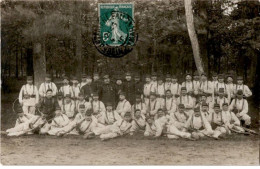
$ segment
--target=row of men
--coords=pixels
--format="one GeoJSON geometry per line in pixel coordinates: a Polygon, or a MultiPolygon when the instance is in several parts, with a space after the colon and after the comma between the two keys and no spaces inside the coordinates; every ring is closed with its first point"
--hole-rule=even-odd
{"type": "MultiPolygon", "coordinates": [[[[73,119],[63,111],[57,102],[56,103],[54,114],[45,114],[44,109],[42,115],[35,115],[23,112],[21,108],[18,111],[18,118],[14,128],[9,129],[6,131],[8,136],[18,136],[26,134],[33,134],[35,133],[62,136],[70,134],[80,134],[84,135],[84,138],[91,138],[95,136],[99,136],[103,140],[114,138],[123,135],[128,134],[132,135],[139,131],[143,131],[145,136],[153,136],[155,137],[166,136],[171,139],[183,138],[192,140],[207,136],[217,139],[232,132],[239,133],[245,133],[246,128],[242,127],[240,122],[246,114],[245,112],[235,112],[234,110],[230,110],[228,103],[224,102],[221,109],[219,104],[215,103],[212,110],[209,108],[209,104],[206,103],[206,97],[197,105],[192,112],[188,111],[182,103],[178,104],[178,108],[174,111],[169,112],[166,108],[158,108],[154,115],[147,112],[144,113],[142,109],[134,108],[134,112],[128,111],[124,113],[114,109],[111,103],[106,103],[106,109],[101,112],[97,112],[93,109],[88,109],[84,104],[80,104],[78,111],[73,119]]],[[[241,90],[237,94],[237,100],[243,100],[243,94],[241,90]]],[[[51,96],[52,92],[50,88],[47,92],[47,96],[51,96]]],[[[125,101],[124,95],[120,94],[121,101],[125,101]]],[[[137,97],[142,105],[141,98],[137,97]]],[[[156,96],[152,94],[151,96],[156,96]]]]}
{"type": "MultiPolygon", "coordinates": [[[[194,102],[199,102],[199,95],[206,95],[207,99],[207,102],[211,102],[216,99],[219,94],[224,90],[224,97],[226,97],[229,104],[235,97],[238,90],[242,90],[244,97],[250,97],[252,93],[247,85],[243,84],[243,78],[239,76],[237,79],[237,84],[234,84],[232,76],[227,76],[227,83],[224,82],[224,75],[213,75],[212,81],[207,80],[206,74],[202,73],[200,77],[196,72],[192,81],[191,73],[186,75],[186,80],[180,85],[176,76],[171,76],[170,74],[166,74],[164,83],[162,76],[157,77],[157,74],[146,75],[144,85],[141,81],[139,75],[135,76],[133,83],[131,74],[127,73],[126,74],[124,83],[121,78],[116,78],[116,84],[113,84],[110,80],[109,75],[104,75],[103,82],[99,79],[99,74],[95,73],[93,77],[93,83],[91,76],[83,75],[80,84],[77,78],[73,77],[71,81],[73,85],[70,85],[68,77],[64,76],[63,84],[58,91],[56,84],[51,81],[51,76],[48,74],[46,75],[45,82],[40,85],[39,92],[36,86],[33,85],[33,79],[30,75],[27,79],[27,84],[22,86],[19,95],[19,101],[22,106],[25,113],[29,112],[34,114],[35,110],[35,105],[42,99],[46,97],[48,88],[52,90],[52,95],[55,96],[61,91],[63,97],[70,95],[71,99],[75,101],[79,100],[81,92],[86,100],[91,100],[94,93],[97,93],[100,99],[104,103],[111,102],[115,107],[119,100],[119,94],[124,90],[126,98],[131,104],[134,104],[136,95],[141,95],[142,99],[145,103],[149,103],[150,94],[155,93],[158,98],[165,99],[166,95],[166,91],[170,90],[175,100],[181,95],[182,87],[185,87],[189,96],[191,96],[194,102]]],[[[194,108],[195,104],[191,107],[194,108]]]]}

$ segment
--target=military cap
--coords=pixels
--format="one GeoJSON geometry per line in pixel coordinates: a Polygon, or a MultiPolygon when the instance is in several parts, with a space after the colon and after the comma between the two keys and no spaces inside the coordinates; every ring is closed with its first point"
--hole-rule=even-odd
{"type": "Polygon", "coordinates": [[[47,89],[46,93],[47,92],[53,92],[53,90],[51,89],[47,89]]]}
{"type": "Polygon", "coordinates": [[[150,95],[152,95],[156,96],[156,92],[150,92],[150,95]]]}
{"type": "Polygon", "coordinates": [[[191,74],[192,73],[188,72],[186,74],[187,77],[188,75],[191,76],[191,74]]]}
{"type": "Polygon", "coordinates": [[[238,90],[237,93],[237,95],[243,95],[243,91],[242,90],[238,90]]]}
{"type": "Polygon", "coordinates": [[[198,71],[195,71],[193,75],[195,76],[199,76],[199,75],[198,71]]]}
{"type": "Polygon", "coordinates": [[[126,93],[123,91],[122,91],[118,94],[120,95],[124,95],[125,97],[126,93]]]}
{"type": "Polygon", "coordinates": [[[130,116],[131,118],[131,112],[129,111],[125,113],[124,116],[125,117],[130,116]]]}
{"type": "Polygon", "coordinates": [[[223,74],[219,74],[218,77],[218,79],[224,79],[224,75],[223,74]]]}
{"type": "Polygon", "coordinates": [[[33,77],[31,76],[27,76],[27,80],[33,80],[33,77]]]}
{"type": "Polygon", "coordinates": [[[81,92],[77,95],[79,96],[83,96],[85,95],[81,92]]]}
{"type": "Polygon", "coordinates": [[[158,80],[163,80],[163,76],[158,76],[157,80],[160,81],[158,80]]]}
{"type": "Polygon", "coordinates": [[[168,91],[172,92],[170,91],[172,90],[168,89],[164,92],[167,93],[168,91]]]}
{"type": "Polygon", "coordinates": [[[219,88],[219,93],[224,93],[224,88],[219,88]]]}
{"type": "Polygon", "coordinates": [[[72,96],[70,94],[66,94],[65,96],[66,98],[70,98],[72,96]]]}
{"type": "Polygon", "coordinates": [[[216,72],[213,72],[212,75],[212,77],[217,77],[218,76],[216,72]]]}
{"type": "Polygon", "coordinates": [[[194,112],[199,112],[200,111],[200,107],[196,107],[195,109],[194,107],[194,112]]]}
{"type": "Polygon", "coordinates": [[[238,80],[243,80],[243,77],[242,76],[238,76],[237,79],[238,80]]]}
{"type": "Polygon", "coordinates": [[[201,76],[207,76],[205,72],[203,72],[202,71],[201,76]]]}
{"type": "Polygon", "coordinates": [[[150,75],[153,76],[157,76],[157,74],[158,73],[154,72],[150,75]]]}
{"type": "Polygon", "coordinates": [[[88,109],[86,112],[86,116],[91,116],[93,112],[92,109],[88,109]]]}
{"type": "Polygon", "coordinates": [[[55,111],[61,110],[61,107],[60,106],[56,106],[55,111]]]}
{"type": "Polygon", "coordinates": [[[221,105],[223,106],[227,106],[230,105],[226,102],[225,102],[221,105]]]}
{"type": "Polygon", "coordinates": [[[187,90],[187,88],[185,87],[181,87],[181,90],[187,90]]]}
{"type": "Polygon", "coordinates": [[[99,93],[95,91],[94,93],[93,91],[93,96],[100,96],[97,94],[99,93]]]}
{"type": "Polygon", "coordinates": [[[77,81],[78,81],[78,78],[76,76],[72,76],[72,79],[70,80],[77,81]]]}
{"type": "Polygon", "coordinates": [[[184,104],[179,104],[179,106],[177,107],[181,108],[185,108],[184,104]]]}
{"type": "Polygon", "coordinates": [[[106,105],[106,107],[111,106],[113,106],[111,102],[107,102],[106,105]]]}
{"type": "Polygon", "coordinates": [[[150,78],[152,76],[148,74],[147,75],[146,73],[145,78],[150,78]]]}
{"type": "Polygon", "coordinates": [[[136,96],[135,97],[139,99],[141,99],[141,94],[136,94],[136,96]]]}
{"type": "Polygon", "coordinates": [[[79,107],[80,108],[85,108],[85,105],[84,104],[80,104],[79,107]]]}
{"type": "Polygon", "coordinates": [[[220,108],[220,105],[216,103],[214,104],[214,108],[220,108]]]}
{"type": "Polygon", "coordinates": [[[230,77],[233,79],[233,75],[231,74],[227,74],[226,76],[227,78],[230,77]]]}
{"type": "Polygon", "coordinates": [[[161,108],[160,107],[157,111],[157,112],[162,111],[164,110],[161,108]]]}
{"type": "Polygon", "coordinates": [[[203,93],[200,94],[201,98],[203,96],[207,97],[207,94],[203,92],[203,93]]]}
{"type": "Polygon", "coordinates": [[[140,109],[136,109],[135,112],[140,111],[142,111],[140,109]]]}
{"type": "Polygon", "coordinates": [[[136,73],[134,77],[136,78],[140,78],[140,74],[136,73]]]}
{"type": "Polygon", "coordinates": [[[46,74],[45,77],[47,78],[51,78],[51,75],[50,74],[46,74]]]}
{"type": "Polygon", "coordinates": [[[86,74],[82,74],[81,78],[86,78],[88,76],[86,74]]]}
{"type": "Polygon", "coordinates": [[[202,106],[207,106],[208,108],[208,104],[204,101],[203,103],[202,101],[202,106]]]}

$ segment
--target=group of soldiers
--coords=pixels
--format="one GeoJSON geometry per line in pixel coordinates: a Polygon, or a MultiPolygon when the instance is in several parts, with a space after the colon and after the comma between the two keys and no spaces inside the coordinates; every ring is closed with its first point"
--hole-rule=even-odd
{"type": "Polygon", "coordinates": [[[126,73],[124,79],[120,75],[115,76],[115,82],[111,82],[109,74],[104,74],[101,79],[98,73],[94,73],[93,77],[83,74],[81,78],[81,82],[75,77],[71,77],[71,86],[68,76],[63,76],[63,85],[58,89],[56,85],[51,81],[51,77],[48,73],[45,78],[45,82],[41,84],[39,90],[33,84],[33,76],[27,76],[27,84],[23,85],[19,94],[19,102],[21,106],[17,110],[18,117],[14,127],[6,131],[7,135],[12,136],[17,136],[36,133],[62,136],[70,134],[81,135],[85,138],[91,138],[97,136],[104,140],[128,134],[133,135],[137,132],[144,132],[144,136],[152,136],[156,137],[165,136],[172,139],[184,138],[187,139],[198,139],[205,136],[215,138],[224,137],[233,132],[246,134],[249,130],[251,122],[251,118],[248,114],[248,104],[247,100],[252,94],[248,86],[243,83],[243,77],[237,76],[237,83],[234,83],[232,75],[213,74],[211,82],[205,73],[199,75],[196,71],[194,74],[187,73],[184,82],[180,83],[175,75],[167,74],[165,76],[154,73],[150,75],[145,75],[145,83],[141,81],[140,75],[133,75],[130,73],[126,73]]]}

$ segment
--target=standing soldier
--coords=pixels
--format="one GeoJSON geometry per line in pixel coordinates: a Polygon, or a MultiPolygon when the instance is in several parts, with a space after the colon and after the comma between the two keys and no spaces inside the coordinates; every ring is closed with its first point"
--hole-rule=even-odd
{"type": "Polygon", "coordinates": [[[36,105],[39,101],[39,95],[37,87],[34,85],[33,84],[33,80],[32,76],[28,76],[27,79],[27,84],[23,85],[20,91],[19,96],[19,102],[21,105],[24,113],[26,114],[30,113],[31,114],[35,114],[35,107],[36,105]]]}
{"type": "Polygon", "coordinates": [[[200,76],[198,72],[196,71],[195,71],[193,76],[193,80],[194,92],[194,102],[196,105],[196,101],[199,99],[199,95],[200,81],[200,76]]]}
{"type": "Polygon", "coordinates": [[[118,77],[117,75],[115,80],[116,80],[115,90],[116,88],[116,103],[118,103],[119,99],[119,94],[123,91],[123,87],[122,78],[119,74],[118,77]]]}
{"type": "Polygon", "coordinates": [[[78,99],[80,91],[80,89],[78,85],[78,80],[76,76],[73,76],[72,79],[72,87],[71,85],[72,93],[72,99],[75,101],[78,99]]]}
{"type": "Polygon", "coordinates": [[[251,117],[248,114],[248,103],[246,99],[243,99],[243,92],[242,90],[238,90],[236,95],[236,99],[233,99],[229,107],[229,110],[233,111],[240,120],[242,125],[245,124],[247,128],[250,128],[251,121],[251,117]]]}
{"type": "Polygon", "coordinates": [[[199,90],[199,94],[202,95],[200,94],[205,94],[207,98],[207,102],[208,102],[212,101],[212,97],[214,92],[214,87],[212,83],[213,82],[208,81],[207,77],[205,73],[202,73],[201,76],[201,80],[199,90]]]}
{"type": "Polygon", "coordinates": [[[142,102],[141,95],[140,94],[136,94],[135,98],[136,97],[135,103],[132,105],[132,114],[134,114],[137,109],[140,110],[142,115],[146,115],[147,109],[146,104],[142,102]]]}
{"type": "Polygon", "coordinates": [[[156,93],[155,92],[151,92],[150,95],[150,97],[147,103],[145,103],[147,106],[147,116],[151,116],[155,119],[157,119],[157,115],[158,109],[161,109],[162,107],[160,103],[157,99],[156,97],[156,93]]]}
{"type": "Polygon", "coordinates": [[[224,82],[224,75],[222,74],[221,73],[218,77],[218,83],[216,83],[215,90],[215,96],[213,97],[217,97],[218,95],[219,89],[222,88],[224,89],[224,92],[225,96],[228,96],[229,91],[227,91],[227,87],[225,83],[224,82]]]}
{"type": "Polygon", "coordinates": [[[86,82],[88,82],[83,86],[81,88],[80,92],[83,93],[85,98],[89,101],[91,101],[92,94],[93,92],[90,80],[88,79],[91,79],[91,76],[87,75],[89,76],[86,76],[86,80],[87,78],[86,82]]]}
{"type": "Polygon", "coordinates": [[[157,73],[155,72],[154,71],[151,75],[151,80],[152,88],[152,92],[155,92],[157,85],[157,73]]]}
{"type": "Polygon", "coordinates": [[[64,97],[68,94],[71,95],[72,95],[72,89],[70,85],[69,84],[69,78],[66,76],[64,76],[63,81],[63,86],[61,86],[59,92],[62,92],[64,97]]]}
{"type": "Polygon", "coordinates": [[[177,108],[176,101],[173,97],[171,93],[171,90],[167,90],[166,92],[165,105],[166,115],[169,115],[177,111],[177,108]]]}
{"type": "Polygon", "coordinates": [[[162,106],[164,104],[165,96],[165,90],[163,81],[163,77],[161,76],[158,77],[158,82],[156,88],[156,92],[158,100],[159,102],[160,100],[162,106]]]}
{"type": "Polygon", "coordinates": [[[186,87],[186,89],[189,95],[192,96],[194,95],[194,85],[192,79],[192,77],[190,73],[187,73],[185,78],[186,80],[182,83],[182,87],[186,87]]]}
{"type": "Polygon", "coordinates": [[[181,90],[181,86],[182,85],[178,84],[178,81],[177,76],[173,75],[172,78],[172,84],[170,89],[172,94],[173,95],[175,100],[180,96],[181,90]]]}
{"type": "Polygon", "coordinates": [[[78,84],[78,85],[80,89],[80,91],[82,87],[87,84],[87,75],[86,74],[82,74],[81,79],[81,83],[78,84]]]}
{"type": "Polygon", "coordinates": [[[139,74],[135,74],[134,79],[134,87],[135,91],[134,89],[135,93],[134,92],[135,96],[138,95],[143,92],[143,84],[140,78],[140,75],[139,74]]]}
{"type": "Polygon", "coordinates": [[[247,98],[248,97],[252,96],[252,92],[251,91],[247,85],[243,84],[243,77],[242,76],[238,76],[237,79],[237,84],[235,89],[234,92],[236,94],[238,90],[242,90],[243,94],[243,96],[247,98]]]}
{"type": "Polygon", "coordinates": [[[146,75],[145,77],[145,81],[146,83],[144,85],[143,92],[144,102],[147,103],[149,102],[150,92],[151,94],[152,88],[152,87],[150,75],[146,75]]]}
{"type": "Polygon", "coordinates": [[[194,106],[194,103],[192,97],[187,94],[187,90],[186,87],[182,87],[181,90],[181,94],[179,98],[177,100],[177,105],[182,104],[184,104],[185,108],[185,109],[188,113],[190,115],[192,114],[194,106]]]}
{"type": "Polygon", "coordinates": [[[133,104],[134,100],[134,92],[135,94],[134,82],[132,80],[131,74],[128,72],[127,71],[125,78],[125,80],[123,84],[123,91],[124,91],[126,95],[125,95],[127,100],[132,104],[133,104]]]}
{"type": "Polygon", "coordinates": [[[102,84],[102,81],[100,80],[99,73],[95,72],[93,75],[93,81],[91,85],[92,87],[93,92],[97,92],[100,98],[100,92],[102,84]]]}
{"type": "Polygon", "coordinates": [[[46,74],[45,78],[45,82],[43,82],[40,86],[39,91],[40,99],[43,98],[47,97],[46,96],[47,90],[50,89],[51,89],[53,97],[54,96],[56,96],[57,92],[58,92],[57,87],[52,81],[51,83],[51,76],[50,74],[46,74]]]}
{"type": "Polygon", "coordinates": [[[127,95],[123,92],[121,92],[119,96],[119,100],[116,110],[121,117],[123,118],[125,113],[127,112],[131,112],[131,106],[130,102],[126,99],[125,95],[127,95]]]}
{"type": "Polygon", "coordinates": [[[231,98],[232,100],[234,97],[234,91],[236,87],[236,86],[233,82],[233,76],[230,74],[228,74],[227,77],[227,81],[226,85],[228,93],[229,104],[231,102],[231,98]]]}
{"type": "Polygon", "coordinates": [[[217,73],[213,72],[212,75],[212,83],[214,87],[215,90],[215,87],[218,82],[218,77],[217,73]]]}
{"type": "Polygon", "coordinates": [[[168,72],[165,77],[165,81],[164,86],[165,90],[171,90],[172,80],[171,76],[168,72]]]}
{"type": "Polygon", "coordinates": [[[103,77],[104,79],[104,83],[101,88],[101,100],[106,106],[106,103],[111,102],[115,107],[116,97],[116,91],[115,87],[110,81],[109,75],[107,74],[106,73],[103,77]]]}

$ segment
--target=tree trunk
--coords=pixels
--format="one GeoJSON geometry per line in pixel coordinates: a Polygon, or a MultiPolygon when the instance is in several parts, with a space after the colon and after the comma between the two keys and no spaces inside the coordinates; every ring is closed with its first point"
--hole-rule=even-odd
{"type": "Polygon", "coordinates": [[[188,32],[190,39],[192,47],[193,53],[194,58],[197,69],[200,75],[204,70],[202,60],[200,54],[200,52],[198,40],[195,30],[193,17],[192,6],[192,0],[184,0],[185,11],[187,26],[188,32]]]}
{"type": "Polygon", "coordinates": [[[15,56],[16,54],[16,60],[15,73],[15,77],[18,78],[19,69],[18,62],[18,47],[16,47],[15,56]]]}
{"type": "Polygon", "coordinates": [[[32,48],[28,48],[27,50],[26,48],[26,74],[29,75],[33,75],[33,52],[32,48]]]}
{"type": "Polygon", "coordinates": [[[24,49],[20,48],[20,63],[21,75],[23,78],[23,50],[24,49]]]}
{"type": "Polygon", "coordinates": [[[46,65],[45,50],[45,46],[44,42],[40,43],[41,42],[35,42],[33,45],[33,61],[34,79],[34,83],[39,89],[40,84],[43,82],[44,82],[46,71],[46,65]]]}

